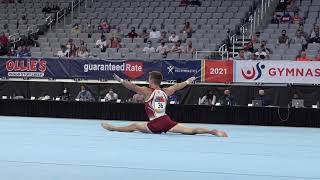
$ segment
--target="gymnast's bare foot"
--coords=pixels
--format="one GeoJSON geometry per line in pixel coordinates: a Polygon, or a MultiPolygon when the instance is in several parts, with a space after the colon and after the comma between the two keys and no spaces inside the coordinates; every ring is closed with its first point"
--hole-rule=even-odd
{"type": "Polygon", "coordinates": [[[221,130],[213,129],[215,130],[212,130],[210,134],[220,137],[228,137],[227,133],[221,130]]]}
{"type": "Polygon", "coordinates": [[[101,123],[101,126],[105,129],[110,131],[114,131],[114,127],[110,124],[106,123],[101,123]]]}

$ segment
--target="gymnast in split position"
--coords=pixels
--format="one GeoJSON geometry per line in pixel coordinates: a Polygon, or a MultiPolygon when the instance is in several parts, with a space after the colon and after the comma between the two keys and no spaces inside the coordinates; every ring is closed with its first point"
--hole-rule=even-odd
{"type": "Polygon", "coordinates": [[[169,87],[165,88],[159,88],[163,78],[161,73],[157,71],[153,71],[149,73],[149,87],[141,87],[121,78],[114,73],[114,79],[119,82],[128,89],[140,94],[144,95],[145,99],[145,110],[149,118],[150,122],[133,123],[129,125],[125,126],[114,126],[110,124],[106,123],[101,124],[104,129],[111,131],[126,132],[130,132],[139,131],[145,133],[153,133],[157,134],[169,132],[178,133],[189,135],[204,134],[209,134],[214,135],[220,137],[227,137],[228,135],[223,131],[215,129],[199,128],[190,128],[183,125],[172,120],[166,113],[167,96],[168,97],[173,94],[177,91],[192,83],[195,79],[195,77],[192,77],[182,83],[178,83],[169,87]]]}

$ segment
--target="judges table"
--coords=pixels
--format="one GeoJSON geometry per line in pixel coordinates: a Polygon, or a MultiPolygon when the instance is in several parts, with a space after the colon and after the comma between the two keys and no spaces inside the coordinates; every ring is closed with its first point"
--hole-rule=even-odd
{"type": "MultiPolygon", "coordinates": [[[[233,106],[215,106],[193,105],[168,105],[167,112],[175,121],[187,123],[200,123],[229,124],[252,125],[279,126],[313,127],[320,127],[320,109],[306,108],[259,107],[233,106]]],[[[42,117],[74,118],[87,119],[129,120],[134,121],[146,121],[147,117],[144,111],[144,104],[120,103],[94,102],[60,101],[19,100],[3,99],[0,102],[0,115],[5,116],[19,116],[42,117]]]]}

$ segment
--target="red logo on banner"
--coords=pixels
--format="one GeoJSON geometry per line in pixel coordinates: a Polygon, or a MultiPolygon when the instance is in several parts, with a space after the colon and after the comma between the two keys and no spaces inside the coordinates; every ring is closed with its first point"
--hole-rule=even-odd
{"type": "Polygon", "coordinates": [[[139,77],[143,76],[144,72],[143,71],[143,62],[128,62],[130,61],[126,62],[125,61],[124,74],[130,78],[134,79],[139,77]]]}
{"type": "Polygon", "coordinates": [[[207,82],[221,82],[219,83],[232,82],[233,80],[233,61],[228,60],[224,61],[220,60],[205,60],[203,66],[204,64],[204,81],[207,82]]]}
{"type": "Polygon", "coordinates": [[[7,60],[6,63],[6,70],[9,71],[29,72],[37,72],[35,71],[45,72],[47,67],[46,68],[47,61],[43,60],[31,60],[33,59],[23,60],[25,59],[20,60],[14,59],[16,60],[7,60]]]}

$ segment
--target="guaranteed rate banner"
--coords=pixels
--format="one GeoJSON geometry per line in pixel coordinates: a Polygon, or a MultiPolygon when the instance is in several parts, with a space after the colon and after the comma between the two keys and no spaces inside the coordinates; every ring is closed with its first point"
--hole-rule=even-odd
{"type": "Polygon", "coordinates": [[[113,79],[113,75],[114,73],[125,79],[138,80],[146,80],[148,76],[148,72],[156,70],[161,71],[161,61],[153,61],[149,62],[145,61],[123,60],[76,60],[72,62],[71,74],[73,78],[99,79],[104,79],[109,80],[113,79]]]}
{"type": "Polygon", "coordinates": [[[286,61],[274,61],[269,60],[265,61],[234,61],[235,77],[234,81],[237,82],[254,83],[258,82],[259,83],[290,83],[313,84],[320,84],[320,62],[315,61],[313,62],[286,61]]]}

